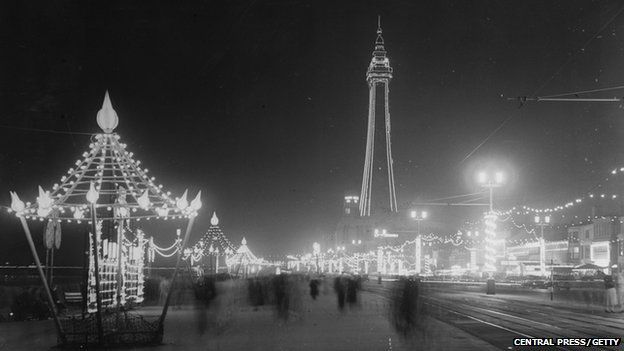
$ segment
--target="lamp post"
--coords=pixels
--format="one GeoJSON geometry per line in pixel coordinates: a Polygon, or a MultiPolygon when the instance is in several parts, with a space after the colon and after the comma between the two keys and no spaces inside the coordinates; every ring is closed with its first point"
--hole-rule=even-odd
{"type": "Polygon", "coordinates": [[[417,222],[417,236],[415,242],[415,268],[416,274],[421,274],[421,257],[422,245],[420,229],[420,222],[427,218],[428,214],[426,211],[422,211],[418,212],[417,210],[411,210],[410,217],[417,222]]]}
{"type": "MultiPolygon", "coordinates": [[[[185,235],[180,245],[180,252],[183,252],[187,244],[197,212],[202,207],[201,196],[201,192],[200,190],[195,198],[189,206],[187,199],[187,191],[185,191],[182,197],[176,201],[176,205],[181,212],[188,214],[189,220],[187,224],[185,235]]],[[[170,301],[175,285],[175,281],[178,274],[180,264],[183,256],[180,253],[177,257],[175,268],[171,280],[171,284],[165,300],[161,316],[158,321],[158,332],[161,338],[164,330],[164,322],[167,314],[170,301]]]]}
{"type": "Polygon", "coordinates": [[[550,216],[544,216],[543,218],[539,216],[535,216],[534,220],[537,226],[541,227],[541,236],[539,240],[540,246],[540,271],[542,276],[546,276],[545,258],[546,260],[545,250],[544,227],[550,225],[550,216]]]}
{"type": "Polygon", "coordinates": [[[314,242],[313,245],[313,252],[315,256],[316,260],[316,269],[317,275],[319,272],[319,255],[321,248],[320,250],[320,245],[318,242],[314,242]]]}
{"type": "Polygon", "coordinates": [[[98,343],[103,343],[103,331],[101,311],[102,307],[101,304],[100,285],[99,256],[96,219],[96,208],[95,204],[99,198],[99,194],[95,188],[94,183],[90,182],[90,188],[86,195],[87,200],[91,203],[91,218],[93,242],[92,248],[93,254],[95,283],[96,305],[96,321],[98,336],[98,343]]]}
{"type": "Polygon", "coordinates": [[[485,217],[486,230],[485,247],[485,255],[486,261],[484,271],[489,272],[496,272],[495,257],[494,240],[496,236],[496,222],[497,216],[494,211],[493,200],[493,192],[494,188],[502,186],[504,182],[504,175],[501,171],[496,171],[493,176],[487,172],[483,171],[478,174],[478,181],[481,186],[489,189],[489,211],[485,217]]]}

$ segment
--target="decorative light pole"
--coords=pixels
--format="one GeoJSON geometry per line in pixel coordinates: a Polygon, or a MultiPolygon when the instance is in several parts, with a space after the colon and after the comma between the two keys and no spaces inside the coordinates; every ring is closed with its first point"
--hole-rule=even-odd
{"type": "Polygon", "coordinates": [[[48,304],[53,316],[58,336],[61,340],[64,344],[66,337],[58,318],[58,312],[53,298],[42,268],[32,237],[30,230],[25,218],[26,213],[26,206],[22,200],[18,196],[16,192],[10,192],[12,201],[11,204],[11,209],[19,219],[21,223],[29,245],[32,254],[36,264],[39,275],[44,287],[48,304]]]}
{"type": "Polygon", "coordinates": [[[496,235],[496,224],[497,216],[493,208],[493,189],[502,186],[504,182],[504,174],[499,171],[495,172],[493,177],[486,172],[480,172],[478,175],[478,181],[481,186],[489,189],[489,211],[485,216],[485,224],[486,228],[485,231],[486,235],[485,240],[485,256],[486,262],[483,271],[488,272],[496,272],[494,242],[496,235]]]}
{"type": "Polygon", "coordinates": [[[99,253],[97,231],[96,204],[99,197],[99,194],[95,187],[93,182],[91,182],[89,190],[86,195],[87,201],[90,203],[91,207],[92,240],[93,244],[92,247],[94,268],[96,303],[96,321],[98,337],[98,341],[99,343],[103,342],[103,331],[101,311],[102,309],[100,289],[99,253]]]}
{"type": "Polygon", "coordinates": [[[318,242],[314,242],[313,245],[313,252],[315,256],[316,260],[316,269],[317,275],[319,272],[319,259],[320,249],[321,251],[320,245],[318,242]]]}
{"type": "Polygon", "coordinates": [[[415,210],[411,210],[410,217],[417,222],[417,236],[415,242],[415,270],[417,274],[421,274],[421,263],[422,243],[420,229],[420,225],[421,221],[422,221],[428,217],[428,212],[424,211],[419,212],[415,210]]]}
{"type": "Polygon", "coordinates": [[[550,225],[550,216],[544,216],[543,218],[539,216],[535,216],[534,220],[537,226],[541,227],[541,235],[539,239],[540,249],[540,271],[542,276],[546,276],[545,258],[546,260],[545,250],[544,227],[550,225]]]}

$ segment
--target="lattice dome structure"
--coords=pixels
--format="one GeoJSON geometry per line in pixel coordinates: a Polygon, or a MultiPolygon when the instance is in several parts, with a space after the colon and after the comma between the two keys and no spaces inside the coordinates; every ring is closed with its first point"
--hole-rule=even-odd
{"type": "MultiPolygon", "coordinates": [[[[53,224],[48,231],[60,232],[60,223],[89,223],[90,254],[87,285],[85,307],[88,312],[96,312],[98,343],[113,343],[117,340],[124,340],[124,335],[142,333],[155,340],[162,338],[162,326],[166,312],[166,305],[156,328],[151,324],[140,323],[131,325],[151,325],[147,330],[108,330],[101,314],[102,309],[109,307],[120,307],[130,302],[139,304],[143,299],[143,271],[146,248],[146,243],[151,243],[140,229],[132,229],[131,223],[142,220],[178,218],[190,218],[185,239],[189,235],[193,220],[202,205],[201,192],[189,203],[186,190],[180,198],[172,198],[171,193],[164,190],[162,185],[156,183],[156,178],[148,175],[149,169],[141,167],[141,161],[135,159],[133,153],[126,150],[126,145],[120,141],[120,136],[112,131],[118,126],[119,119],[106,91],[102,107],[97,114],[97,122],[103,132],[92,136],[89,148],[60,179],[60,183],[54,184],[50,192],[39,186],[39,195],[34,203],[24,203],[15,192],[11,192],[11,209],[21,221],[46,291],[49,287],[43,273],[26,219],[48,221],[53,224]]],[[[76,330],[76,324],[95,319],[83,316],[82,322],[74,319],[59,321],[54,303],[50,303],[61,343],[91,343],[95,326],[80,329],[85,333],[75,338],[70,330],[76,330]]]]}

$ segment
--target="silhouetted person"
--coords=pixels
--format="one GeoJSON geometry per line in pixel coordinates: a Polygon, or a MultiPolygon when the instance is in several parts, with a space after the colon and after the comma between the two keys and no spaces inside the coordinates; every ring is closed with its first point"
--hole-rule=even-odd
{"type": "Polygon", "coordinates": [[[403,279],[398,284],[393,293],[391,314],[394,328],[404,336],[407,336],[416,326],[418,319],[418,289],[419,285],[417,280],[407,280],[403,279]]]}
{"type": "Polygon", "coordinates": [[[274,286],[276,302],[277,312],[279,317],[285,320],[288,319],[289,300],[288,291],[288,284],[286,275],[281,275],[275,276],[274,281],[274,286]]]}
{"type": "Polygon", "coordinates": [[[339,309],[342,310],[344,309],[346,290],[346,285],[342,276],[340,276],[335,278],[334,283],[334,290],[335,290],[337,294],[338,304],[339,309]]]}
{"type": "Polygon", "coordinates": [[[310,296],[315,300],[319,293],[319,287],[318,289],[319,283],[320,282],[316,279],[311,279],[309,284],[310,290],[310,296]]]}
{"type": "Polygon", "coordinates": [[[615,284],[611,275],[604,275],[605,293],[605,302],[606,306],[605,311],[608,312],[616,312],[617,300],[617,296],[615,286],[616,288],[615,284]]]}
{"type": "Polygon", "coordinates": [[[347,285],[346,298],[347,302],[351,305],[353,305],[357,303],[357,299],[358,283],[357,278],[353,277],[349,277],[347,280],[347,285]]]}

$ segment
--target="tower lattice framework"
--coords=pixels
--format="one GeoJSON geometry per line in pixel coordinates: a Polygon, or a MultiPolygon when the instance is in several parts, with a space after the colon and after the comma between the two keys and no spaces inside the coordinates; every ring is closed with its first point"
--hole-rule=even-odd
{"type": "MultiPolygon", "coordinates": [[[[366,75],[369,88],[369,106],[366,151],[359,210],[361,216],[369,216],[380,207],[386,208],[391,212],[397,212],[397,204],[394,177],[391,143],[391,126],[389,106],[389,83],[392,78],[393,71],[386,53],[380,23],[378,22],[376,45],[366,75]],[[373,192],[374,173],[376,177],[387,177],[387,200],[383,192],[377,191],[373,192]],[[378,99],[383,98],[384,125],[377,125],[376,118],[378,99]],[[375,141],[385,142],[385,153],[381,150],[375,150],[375,141]],[[379,89],[383,92],[383,97],[377,97],[379,89]],[[383,132],[375,129],[383,127],[383,132]],[[375,197],[383,197],[381,201],[375,197]]],[[[375,187],[384,185],[376,179],[375,187]]]]}

